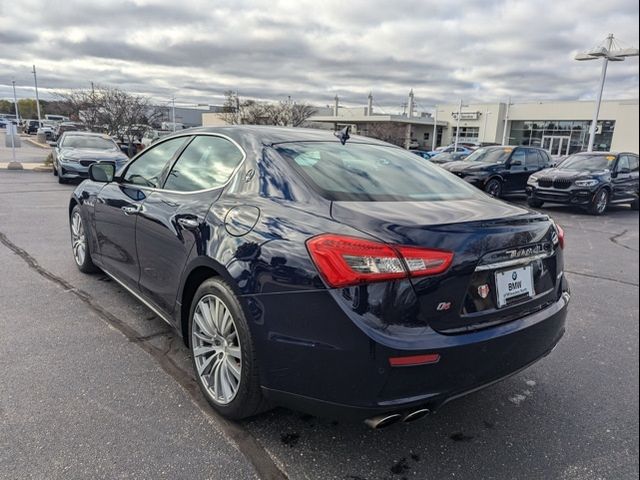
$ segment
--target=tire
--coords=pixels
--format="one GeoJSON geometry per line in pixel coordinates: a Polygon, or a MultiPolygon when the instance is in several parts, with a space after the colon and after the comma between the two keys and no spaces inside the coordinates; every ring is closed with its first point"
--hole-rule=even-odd
{"type": "Polygon", "coordinates": [[[68,180],[64,178],[63,177],[59,171],[55,174],[57,177],[59,185],[60,184],[67,184],[68,182],[68,180]]]}
{"type": "Polygon", "coordinates": [[[593,197],[591,202],[588,208],[588,212],[592,215],[598,216],[603,215],[606,211],[609,205],[610,198],[610,194],[608,190],[603,188],[596,192],[593,197]]]}
{"type": "Polygon", "coordinates": [[[544,205],[544,201],[530,197],[527,199],[527,203],[530,207],[535,208],[540,208],[544,205]]]}
{"type": "Polygon", "coordinates": [[[94,264],[91,257],[90,246],[82,217],[80,212],[80,208],[77,204],[73,209],[70,218],[70,228],[72,247],[72,253],[76,264],[79,270],[84,273],[93,273],[99,270],[94,264]]]}
{"type": "Polygon", "coordinates": [[[491,196],[498,198],[502,195],[502,183],[498,178],[493,178],[488,181],[485,185],[484,191],[491,196]]]}
{"type": "Polygon", "coordinates": [[[189,318],[189,342],[196,379],[205,397],[211,406],[224,417],[231,419],[243,419],[257,414],[267,409],[267,404],[262,395],[255,347],[245,315],[237,298],[228,284],[219,278],[213,277],[204,281],[197,290],[190,307],[189,318]]]}

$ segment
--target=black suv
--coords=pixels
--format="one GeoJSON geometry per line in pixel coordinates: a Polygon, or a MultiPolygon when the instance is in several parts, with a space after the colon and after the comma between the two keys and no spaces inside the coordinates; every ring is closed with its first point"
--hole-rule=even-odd
{"type": "Polygon", "coordinates": [[[498,197],[511,194],[524,194],[529,176],[541,170],[549,167],[551,163],[551,158],[545,150],[539,148],[531,147],[493,146],[478,149],[462,161],[453,162],[442,165],[443,168],[453,173],[493,196],[498,197]]]}
{"type": "Polygon", "coordinates": [[[546,170],[530,177],[527,187],[528,204],[533,207],[540,207],[546,202],[585,206],[591,214],[602,215],[610,204],[630,203],[636,211],[639,207],[639,158],[637,154],[629,153],[589,152],[574,154],[565,160],[556,168],[546,170]]]}

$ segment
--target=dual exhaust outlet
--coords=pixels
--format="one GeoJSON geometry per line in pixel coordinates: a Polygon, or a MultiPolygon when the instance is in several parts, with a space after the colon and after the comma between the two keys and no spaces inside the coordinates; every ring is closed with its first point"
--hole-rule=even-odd
{"type": "Polygon", "coordinates": [[[378,429],[386,427],[399,422],[408,423],[418,420],[430,413],[430,410],[426,408],[421,408],[408,412],[410,413],[392,413],[380,415],[369,418],[363,422],[372,429],[378,429]]]}

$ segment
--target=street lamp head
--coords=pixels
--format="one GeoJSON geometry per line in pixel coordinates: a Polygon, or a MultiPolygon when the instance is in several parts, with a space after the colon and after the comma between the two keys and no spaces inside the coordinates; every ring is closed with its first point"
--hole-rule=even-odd
{"type": "Polygon", "coordinates": [[[640,52],[638,48],[627,48],[623,49],[617,50],[611,52],[611,55],[613,55],[616,57],[623,57],[621,58],[627,57],[638,56],[640,52]]]}
{"type": "Polygon", "coordinates": [[[590,56],[595,57],[603,57],[608,56],[608,50],[604,47],[598,47],[586,53],[590,56]]]}
{"type": "Polygon", "coordinates": [[[574,59],[578,61],[584,61],[595,60],[598,58],[585,53],[580,53],[575,56],[574,59]]]}

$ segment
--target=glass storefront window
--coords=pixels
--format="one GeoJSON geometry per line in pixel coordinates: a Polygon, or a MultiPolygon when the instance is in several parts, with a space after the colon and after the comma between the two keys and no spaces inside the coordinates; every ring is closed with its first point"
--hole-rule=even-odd
{"type": "MultiPolygon", "coordinates": [[[[543,146],[543,137],[563,137],[568,138],[561,145],[568,145],[568,153],[574,153],[587,150],[588,145],[590,121],[584,121],[547,120],[545,121],[511,121],[509,140],[510,145],[533,146],[543,146]]],[[[594,143],[594,150],[605,151],[610,150],[613,133],[615,126],[615,121],[607,120],[598,121],[598,128],[594,143]]],[[[557,155],[558,152],[551,152],[557,155]]],[[[567,153],[563,150],[562,154],[567,153]]]]}

